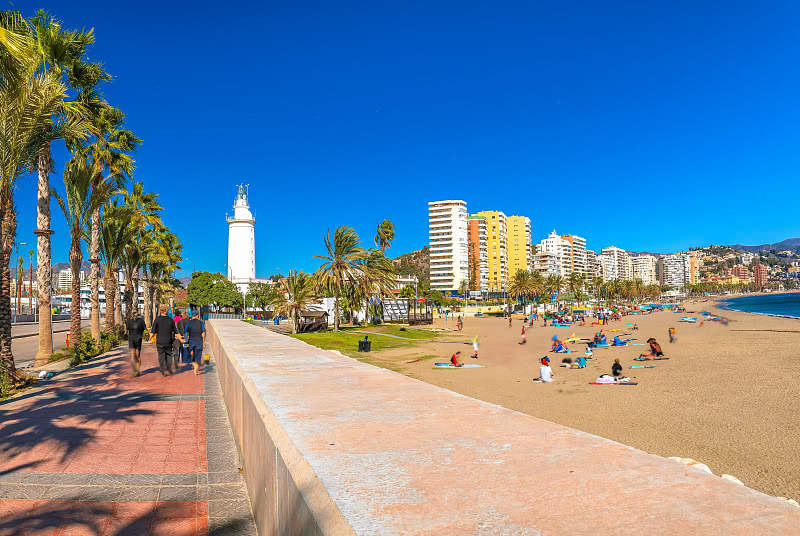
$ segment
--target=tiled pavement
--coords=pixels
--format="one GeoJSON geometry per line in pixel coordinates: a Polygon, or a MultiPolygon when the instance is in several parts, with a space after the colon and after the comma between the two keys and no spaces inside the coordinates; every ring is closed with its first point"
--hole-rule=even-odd
{"type": "Polygon", "coordinates": [[[159,375],[154,345],[144,344],[141,377],[131,378],[126,349],[122,348],[77,369],[70,370],[13,399],[0,404],[0,535],[171,535],[256,535],[252,516],[213,361],[196,377],[188,364],[170,378],[159,375]]]}

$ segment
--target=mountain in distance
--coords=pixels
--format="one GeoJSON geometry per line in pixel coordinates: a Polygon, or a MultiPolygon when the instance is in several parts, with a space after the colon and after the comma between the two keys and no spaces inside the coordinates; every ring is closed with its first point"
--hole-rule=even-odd
{"type": "Polygon", "coordinates": [[[422,247],[422,249],[403,254],[392,260],[397,274],[415,276],[421,281],[429,282],[430,258],[430,251],[428,246],[422,247]]]}
{"type": "Polygon", "coordinates": [[[800,238],[792,238],[771,244],[765,244],[754,246],[749,246],[738,244],[727,246],[738,251],[745,251],[753,253],[757,253],[763,251],[783,251],[785,250],[795,252],[800,251],[800,238]]]}

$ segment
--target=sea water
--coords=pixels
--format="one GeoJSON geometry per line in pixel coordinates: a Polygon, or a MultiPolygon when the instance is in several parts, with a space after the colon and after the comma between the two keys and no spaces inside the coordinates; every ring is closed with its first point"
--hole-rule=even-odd
{"type": "Polygon", "coordinates": [[[720,304],[723,308],[744,312],[776,316],[795,318],[800,318],[800,293],[784,293],[780,294],[769,294],[739,297],[726,300],[720,304]]]}

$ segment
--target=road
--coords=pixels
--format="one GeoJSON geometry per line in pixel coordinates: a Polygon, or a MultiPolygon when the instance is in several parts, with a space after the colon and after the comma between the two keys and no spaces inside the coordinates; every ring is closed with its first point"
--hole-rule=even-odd
{"type": "MultiPolygon", "coordinates": [[[[23,324],[12,326],[12,350],[15,360],[16,368],[22,368],[32,366],[35,356],[38,351],[38,324],[23,324]]],[[[61,321],[53,322],[53,339],[55,351],[58,351],[66,346],[66,336],[68,332],[70,322],[68,321],[61,321]]],[[[82,320],[82,327],[89,327],[89,320],[82,320]]]]}

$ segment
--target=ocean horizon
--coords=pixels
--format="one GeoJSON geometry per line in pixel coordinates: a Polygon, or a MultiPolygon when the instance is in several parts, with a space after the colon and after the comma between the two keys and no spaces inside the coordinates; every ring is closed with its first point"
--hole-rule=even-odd
{"type": "Polygon", "coordinates": [[[753,296],[746,296],[733,298],[725,300],[720,303],[721,308],[748,313],[790,318],[800,318],[800,293],[782,293],[778,294],[761,294],[753,296]]]}

